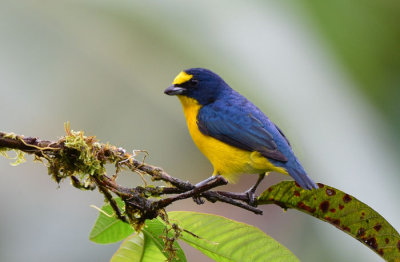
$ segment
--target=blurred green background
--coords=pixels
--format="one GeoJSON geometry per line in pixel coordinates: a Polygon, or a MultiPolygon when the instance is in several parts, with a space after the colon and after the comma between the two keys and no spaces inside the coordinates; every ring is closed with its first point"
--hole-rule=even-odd
{"type": "MultiPolygon", "coordinates": [[[[206,67],[218,73],[234,88],[249,98],[282,128],[293,144],[295,151],[314,180],[336,187],[355,196],[382,214],[395,228],[400,229],[399,183],[400,155],[400,2],[393,0],[369,1],[358,0],[350,1],[210,1],[105,1],[83,0],[78,1],[2,0],[0,4],[0,130],[48,139],[55,139],[64,134],[63,123],[69,119],[73,130],[85,130],[87,134],[95,135],[102,141],[121,146],[129,150],[145,149],[151,152],[147,162],[161,167],[174,176],[196,182],[208,177],[212,171],[211,166],[195,147],[187,131],[180,104],[176,98],[164,96],[163,91],[181,70],[191,67],[206,67]]],[[[64,182],[58,187],[47,175],[44,167],[31,161],[16,168],[11,167],[8,160],[0,158],[0,261],[108,261],[118,245],[101,246],[90,242],[87,237],[98,213],[89,204],[102,205],[102,196],[96,192],[80,192],[64,182]]],[[[260,216],[221,204],[206,204],[199,207],[189,200],[174,204],[168,210],[193,210],[218,214],[257,226],[292,250],[303,261],[380,261],[379,257],[363,245],[332,226],[292,210],[284,212],[278,207],[262,207],[265,214],[260,216]]],[[[244,176],[237,185],[228,186],[227,190],[242,191],[255,182],[257,176],[244,176]]],[[[190,261],[210,261],[190,247],[184,246],[190,261]]],[[[264,188],[287,177],[272,173],[263,183],[264,188]]],[[[140,179],[125,174],[119,182],[133,186],[141,183],[140,179]]]]}

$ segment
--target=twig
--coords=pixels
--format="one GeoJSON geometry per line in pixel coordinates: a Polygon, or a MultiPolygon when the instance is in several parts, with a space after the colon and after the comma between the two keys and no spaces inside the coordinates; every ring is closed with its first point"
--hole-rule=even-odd
{"type": "Polygon", "coordinates": [[[155,203],[156,204],[158,208],[163,208],[174,202],[178,200],[186,199],[192,197],[201,195],[201,193],[205,192],[211,189],[222,185],[226,185],[228,183],[227,182],[223,177],[219,176],[214,180],[211,183],[205,184],[199,187],[194,187],[190,190],[173,197],[167,198],[160,200],[155,203]]]}
{"type": "Polygon", "coordinates": [[[124,222],[129,222],[127,217],[124,215],[122,213],[119,208],[117,203],[116,202],[113,198],[110,192],[104,187],[99,184],[103,183],[97,178],[93,178],[96,180],[96,184],[99,185],[99,190],[104,196],[110,204],[110,205],[114,211],[118,219],[119,219],[124,222]]]}

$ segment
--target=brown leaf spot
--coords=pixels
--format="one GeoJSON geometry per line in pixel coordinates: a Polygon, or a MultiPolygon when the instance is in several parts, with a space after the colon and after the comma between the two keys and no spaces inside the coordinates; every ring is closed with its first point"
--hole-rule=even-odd
{"type": "Polygon", "coordinates": [[[343,199],[344,203],[348,203],[349,202],[352,200],[351,196],[347,194],[346,193],[343,197],[343,199]]]}
{"type": "Polygon", "coordinates": [[[295,190],[294,193],[295,196],[297,197],[301,196],[300,195],[299,191],[295,190]]]}
{"type": "Polygon", "coordinates": [[[326,193],[328,196],[332,196],[336,194],[335,190],[328,188],[326,189],[326,193]]]}
{"type": "Polygon", "coordinates": [[[330,203],[329,205],[329,201],[324,201],[320,204],[319,208],[323,211],[322,212],[326,213],[328,211],[330,203]]]}
{"type": "Polygon", "coordinates": [[[397,244],[397,248],[399,249],[400,252],[400,239],[397,244]]]}
{"type": "Polygon", "coordinates": [[[378,245],[376,241],[375,237],[371,237],[371,238],[364,240],[364,243],[369,246],[373,249],[376,250],[378,247],[378,245]]]}
{"type": "Polygon", "coordinates": [[[334,219],[330,217],[325,217],[326,220],[337,227],[341,226],[340,225],[340,219],[334,219]]]}
{"type": "Polygon", "coordinates": [[[344,229],[343,230],[350,232],[351,232],[350,228],[346,226],[342,228],[344,229]]]}
{"type": "Polygon", "coordinates": [[[319,188],[323,188],[325,186],[321,183],[317,183],[317,184],[319,188]]]}
{"type": "Polygon", "coordinates": [[[335,208],[331,208],[330,211],[330,212],[335,213],[336,211],[336,209],[335,208]]]}
{"type": "Polygon", "coordinates": [[[359,229],[356,236],[359,237],[361,237],[365,235],[365,231],[367,231],[365,229],[361,227],[360,229],[359,227],[359,229]]]}
{"type": "Polygon", "coordinates": [[[295,180],[295,185],[300,188],[300,186],[295,180]]]}
{"type": "Polygon", "coordinates": [[[271,186],[269,189],[268,187],[268,192],[271,192],[272,190],[271,186]]]}
{"type": "Polygon", "coordinates": [[[384,255],[383,249],[382,248],[378,250],[378,254],[382,256],[384,255]]]}
{"type": "Polygon", "coordinates": [[[339,204],[339,208],[341,211],[344,207],[344,205],[339,204]]]}
{"type": "Polygon", "coordinates": [[[385,238],[385,243],[388,244],[389,243],[389,239],[387,238],[385,238]]]}
{"type": "Polygon", "coordinates": [[[382,224],[381,226],[378,222],[374,227],[374,228],[377,232],[382,228],[382,224]]]}
{"type": "Polygon", "coordinates": [[[302,209],[311,213],[314,213],[316,209],[314,208],[310,208],[312,207],[308,206],[302,202],[300,202],[296,205],[301,209],[302,209]]]}

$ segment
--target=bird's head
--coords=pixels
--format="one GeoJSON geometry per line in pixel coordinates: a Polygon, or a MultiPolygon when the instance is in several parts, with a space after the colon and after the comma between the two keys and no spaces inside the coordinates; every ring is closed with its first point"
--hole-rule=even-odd
{"type": "Polygon", "coordinates": [[[209,70],[201,68],[193,68],[182,71],[178,74],[172,83],[173,85],[167,88],[164,93],[168,95],[173,95],[184,96],[195,99],[199,104],[204,105],[214,102],[219,96],[223,91],[229,88],[225,82],[216,74],[209,70]]]}

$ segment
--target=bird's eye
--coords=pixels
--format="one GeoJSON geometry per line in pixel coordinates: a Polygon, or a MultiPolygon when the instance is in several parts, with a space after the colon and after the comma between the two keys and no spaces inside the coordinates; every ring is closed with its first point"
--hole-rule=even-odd
{"type": "Polygon", "coordinates": [[[194,79],[190,79],[188,82],[189,85],[193,87],[198,85],[199,81],[194,79]]]}

